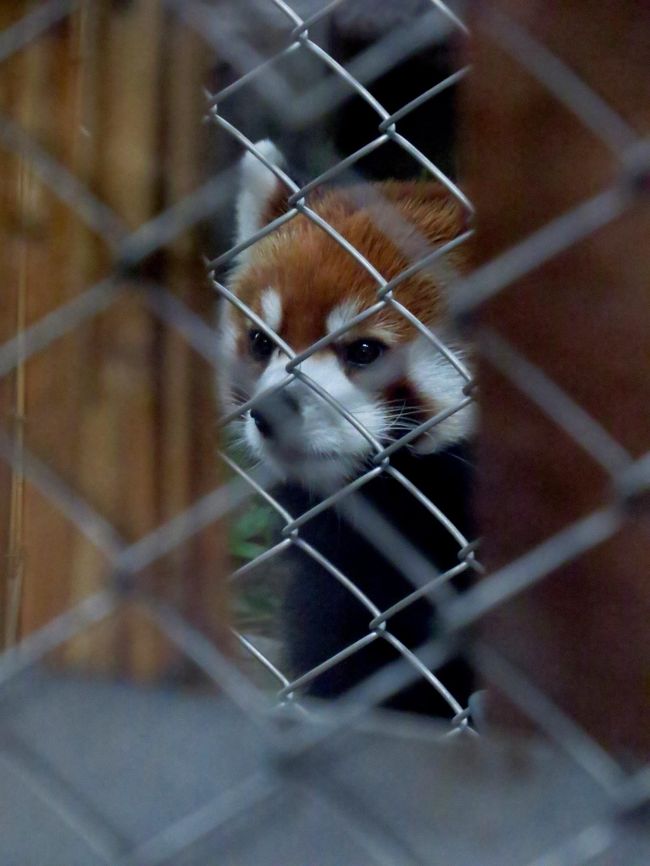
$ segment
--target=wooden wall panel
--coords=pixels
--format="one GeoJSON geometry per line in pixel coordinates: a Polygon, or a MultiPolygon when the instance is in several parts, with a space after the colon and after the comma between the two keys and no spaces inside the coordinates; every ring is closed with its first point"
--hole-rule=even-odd
{"type": "MultiPolygon", "coordinates": [[[[12,432],[18,456],[23,443],[119,530],[126,542],[134,541],[180,511],[217,484],[211,372],[178,335],[155,319],[139,297],[139,283],[126,281],[114,305],[50,345],[0,383],[3,428],[12,432]]],[[[114,210],[126,229],[133,230],[196,188],[203,180],[202,86],[211,57],[198,36],[185,30],[156,0],[137,0],[128,4],[84,2],[77,11],[0,67],[0,110],[114,210]]],[[[30,160],[0,147],[1,193],[0,223],[8,240],[3,252],[9,277],[7,299],[0,314],[0,339],[7,340],[111,271],[112,249],[41,181],[30,160]]],[[[101,586],[109,571],[105,558],[28,482],[19,467],[10,472],[4,462],[0,468],[0,513],[3,553],[0,599],[5,643],[27,634],[101,586]]],[[[224,634],[223,531],[213,526],[145,574],[145,587],[170,599],[220,639],[224,634]]],[[[176,657],[133,607],[102,627],[69,644],[64,655],[74,665],[147,677],[164,673],[176,657]]],[[[201,268],[202,243],[199,231],[187,231],[141,267],[142,279],[158,281],[207,318],[212,303],[201,268]]],[[[12,20],[33,7],[32,3],[12,4],[12,20]]],[[[0,28],[8,23],[11,13],[0,10],[0,28]]]]}

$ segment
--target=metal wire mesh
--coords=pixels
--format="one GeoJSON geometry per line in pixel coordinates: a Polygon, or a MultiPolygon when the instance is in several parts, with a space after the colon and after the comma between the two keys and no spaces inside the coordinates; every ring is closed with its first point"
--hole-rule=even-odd
{"type": "MultiPolygon", "coordinates": [[[[2,760],[90,846],[100,862],[146,864],[186,861],[198,839],[212,838],[236,818],[254,827],[259,806],[272,800],[286,780],[289,764],[317,801],[354,835],[369,863],[433,862],[407,846],[412,829],[395,839],[363,801],[345,797],[344,785],[322,768],[332,744],[342,739],[342,755],[351,754],[353,724],[414,680],[423,679],[448,703],[451,720],[442,733],[473,734],[470,711],[436,673],[458,646],[458,638],[506,602],[616,534],[629,516],[621,507],[621,495],[639,497],[648,487],[648,457],[635,458],[582,406],[492,328],[479,330],[477,351],[587,453],[613,483],[611,500],[458,594],[451,583],[462,574],[482,575],[475,538],[466,536],[394,463],[401,450],[474,403],[474,377],[452,345],[412,314],[400,294],[400,286],[413,273],[445,274],[453,316],[463,321],[521,277],[611,223],[635,205],[647,171],[647,142],[570,68],[511,19],[496,11],[486,16],[493,39],[570,111],[624,168],[622,177],[467,275],[453,272],[444,256],[472,239],[472,227],[450,242],[432,246],[425,238],[406,238],[400,214],[378,190],[373,194],[382,232],[396,244],[409,266],[397,276],[388,279],[310,205],[309,193],[323,183],[359,180],[358,165],[387,145],[400,149],[421,173],[439,182],[471,220],[475,209],[460,185],[401,130],[404,119],[462,82],[471,70],[460,63],[440,80],[422,82],[421,93],[389,109],[374,95],[373,83],[419,51],[469,37],[459,6],[438,2],[406,4],[401,20],[372,39],[349,62],[338,59],[324,27],[353,0],[288,4],[282,0],[236,5],[168,1],[162,4],[173,25],[193,28],[230,67],[232,81],[207,95],[206,122],[266,166],[287,188],[286,213],[209,261],[210,284],[221,302],[239,309],[286,354],[286,376],[272,388],[276,393],[298,382],[345,419],[369,443],[369,467],[301,513],[291,513],[275,498],[273,473],[220,453],[231,479],[132,542],[50,466],[21,446],[6,428],[0,434],[0,457],[34,485],[100,550],[108,563],[104,585],[0,655],[0,688],[11,707],[13,680],[32,671],[50,652],[133,601],[170,642],[232,700],[252,730],[241,737],[262,745],[260,761],[235,770],[236,784],[184,815],[172,815],[148,837],[117,838],[92,812],[87,794],[68,790],[61,768],[46,767],[9,737],[2,739],[2,760]],[[276,641],[243,627],[233,629],[245,669],[222,652],[178,609],[138,585],[147,569],[197,533],[254,500],[264,502],[276,513],[280,532],[237,569],[230,579],[235,597],[252,575],[265,575],[292,548],[322,566],[332,582],[360,600],[368,612],[368,634],[309,670],[289,671],[276,641]],[[390,443],[379,441],[366,426],[302,369],[301,365],[363,321],[388,309],[414,327],[436,361],[451,366],[466,384],[460,399],[390,443]],[[303,351],[295,352],[270,325],[237,297],[224,274],[242,252],[297,218],[307,219],[342,248],[376,285],[376,303],[303,351]],[[384,610],[304,537],[304,527],[330,509],[345,517],[355,510],[355,529],[398,567],[413,589],[384,610]],[[364,512],[359,492],[377,477],[390,477],[449,534],[458,550],[455,564],[441,574],[373,511],[364,512]],[[262,104],[281,136],[305,140],[313,173],[301,184],[264,154],[228,107],[243,95],[262,104]],[[392,647],[399,659],[371,675],[334,704],[316,708],[302,697],[313,681],[374,643],[384,641],[392,647]],[[313,130],[353,93],[374,116],[374,136],[351,153],[314,139],[313,130]],[[417,647],[408,647],[392,629],[393,618],[425,596],[435,599],[440,627],[437,634],[417,647]],[[319,726],[287,730],[279,706],[301,718],[320,718],[319,726]]],[[[133,229],[11,117],[0,116],[0,143],[19,157],[111,249],[111,272],[0,345],[0,374],[4,377],[119,300],[123,274],[136,275],[139,264],[233,200],[237,163],[229,164],[177,204],[133,229]]],[[[534,864],[600,863],[616,846],[643,861],[642,842],[618,818],[640,812],[650,796],[646,769],[628,771],[503,657],[480,642],[470,647],[474,663],[606,794],[600,822],[573,826],[534,864]]],[[[194,351],[218,370],[220,358],[214,330],[166,287],[147,279],[139,282],[139,296],[152,315],[183,335],[194,351]]],[[[0,33],[0,60],[5,61],[77,11],[79,3],[50,1],[36,6],[0,33]]],[[[256,394],[222,420],[226,424],[259,405],[268,394],[256,394]]],[[[534,861],[503,851],[502,863],[534,861]]]]}

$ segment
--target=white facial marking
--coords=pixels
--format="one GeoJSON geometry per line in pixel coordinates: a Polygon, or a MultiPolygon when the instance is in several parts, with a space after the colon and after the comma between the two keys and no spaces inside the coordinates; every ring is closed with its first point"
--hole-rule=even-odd
{"type": "MultiPolygon", "coordinates": [[[[363,301],[351,299],[342,302],[332,309],[326,320],[326,328],[328,335],[340,329],[351,325],[354,320],[364,309],[363,301]]],[[[356,335],[380,340],[389,346],[397,344],[397,337],[389,323],[381,318],[381,314],[378,316],[374,315],[365,320],[363,328],[364,333],[356,335]]],[[[344,331],[341,339],[345,338],[344,331]]]]}
{"type": "MultiPolygon", "coordinates": [[[[407,362],[407,374],[417,391],[430,400],[440,412],[458,405],[465,400],[463,389],[467,381],[452,364],[425,337],[418,337],[409,347],[407,362]]],[[[413,447],[418,453],[431,453],[466,437],[472,432],[474,425],[474,405],[471,404],[455,412],[443,421],[433,427],[418,440],[413,447]]]]}
{"type": "Polygon", "coordinates": [[[280,326],[282,318],[282,306],[279,294],[273,289],[269,288],[264,291],[261,297],[261,301],[262,317],[267,325],[273,330],[277,332],[280,326]]]}
{"type": "Polygon", "coordinates": [[[327,333],[330,334],[342,327],[348,325],[362,310],[361,302],[351,299],[343,302],[332,309],[327,318],[326,323],[327,333]]]}
{"type": "MultiPolygon", "coordinates": [[[[311,378],[348,411],[374,437],[382,436],[385,414],[379,401],[349,379],[332,353],[327,352],[320,356],[311,356],[301,366],[302,372],[311,378]]],[[[372,447],[367,440],[339,411],[310,389],[309,399],[305,400],[304,412],[306,428],[312,431],[314,439],[312,449],[315,453],[322,452],[339,453],[343,455],[357,455],[368,452],[372,447]]]]}

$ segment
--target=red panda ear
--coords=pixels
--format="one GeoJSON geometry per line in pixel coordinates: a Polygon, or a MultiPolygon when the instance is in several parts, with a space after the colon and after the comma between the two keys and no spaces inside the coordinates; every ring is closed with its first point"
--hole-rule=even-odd
{"type": "MultiPolygon", "coordinates": [[[[236,244],[241,243],[249,238],[265,225],[287,209],[286,201],[290,191],[262,161],[253,153],[247,151],[241,162],[241,183],[237,201],[237,225],[236,244]]],[[[285,162],[283,155],[270,140],[266,139],[255,143],[256,150],[270,163],[282,169],[285,162]]],[[[242,256],[247,255],[245,250],[242,256]]]]}
{"type": "Polygon", "coordinates": [[[434,244],[454,238],[465,230],[467,221],[464,207],[440,184],[433,181],[412,181],[402,182],[388,181],[379,184],[382,195],[397,207],[405,219],[414,224],[429,242],[434,244]]]}

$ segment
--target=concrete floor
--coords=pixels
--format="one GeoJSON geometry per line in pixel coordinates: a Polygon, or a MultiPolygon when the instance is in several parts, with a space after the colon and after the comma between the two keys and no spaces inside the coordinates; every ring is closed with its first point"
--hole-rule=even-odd
{"type": "MultiPolygon", "coordinates": [[[[429,724],[386,723],[382,718],[366,719],[363,729],[344,730],[295,761],[279,761],[265,743],[264,732],[224,697],[102,683],[31,672],[0,690],[0,833],[2,866],[147,866],[154,863],[178,866],[354,866],[436,864],[447,866],[523,866],[606,814],[606,797],[588,777],[560,755],[539,744],[501,745],[479,738],[458,738],[441,745],[429,724]]],[[[628,825],[612,849],[588,863],[633,866],[650,863],[650,845],[628,825]]],[[[589,845],[606,845],[607,837],[586,833],[589,845]]]]}

